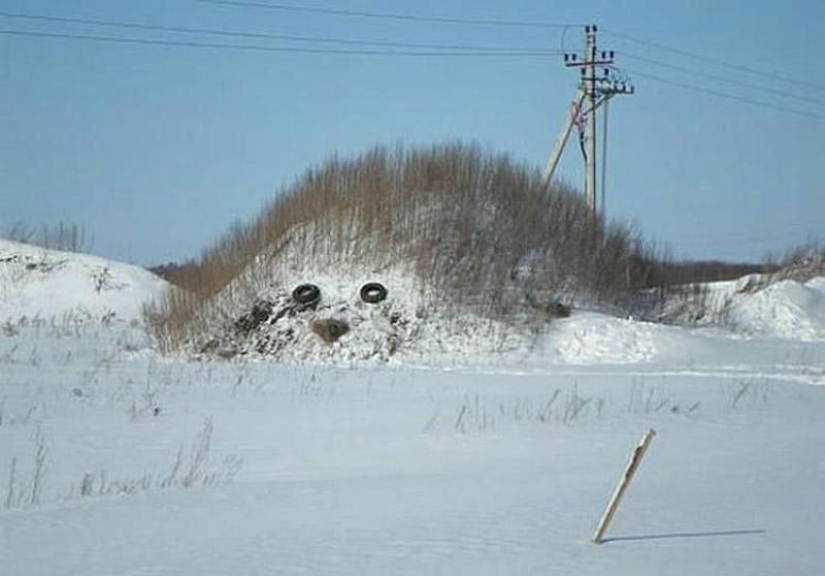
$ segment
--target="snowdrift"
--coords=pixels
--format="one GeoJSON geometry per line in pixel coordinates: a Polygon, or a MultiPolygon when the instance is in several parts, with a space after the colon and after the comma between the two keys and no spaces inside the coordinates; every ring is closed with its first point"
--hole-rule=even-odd
{"type": "Polygon", "coordinates": [[[753,294],[741,293],[738,289],[730,298],[729,323],[736,329],[748,334],[806,341],[818,341],[825,340],[825,277],[819,277],[803,283],[792,280],[786,280],[772,285],[753,294]]]}
{"type": "Polygon", "coordinates": [[[72,318],[99,321],[121,320],[125,321],[140,320],[142,304],[160,296],[169,284],[143,268],[94,256],[51,250],[6,240],[0,240],[0,321],[18,322],[22,319],[72,318]]]}
{"type": "Polygon", "coordinates": [[[804,282],[789,279],[771,283],[759,275],[750,275],[735,281],[712,283],[699,286],[684,298],[670,302],[666,315],[680,323],[699,327],[723,329],[739,336],[783,339],[807,342],[825,342],[825,277],[817,277],[804,282]]]}

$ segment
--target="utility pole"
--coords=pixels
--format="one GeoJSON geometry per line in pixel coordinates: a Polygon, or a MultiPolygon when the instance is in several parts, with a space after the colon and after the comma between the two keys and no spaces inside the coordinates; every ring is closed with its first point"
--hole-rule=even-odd
{"type": "MultiPolygon", "coordinates": [[[[543,175],[543,183],[546,188],[550,183],[573,126],[579,126],[581,148],[585,162],[585,200],[594,217],[599,215],[597,203],[596,112],[599,107],[617,94],[634,94],[634,88],[628,79],[622,76],[612,67],[615,55],[614,51],[598,51],[597,46],[597,25],[585,26],[585,49],[582,55],[575,53],[564,53],[565,66],[569,68],[579,68],[581,77],[577,95],[573,101],[566,121],[552,151],[543,175]]],[[[607,115],[605,108],[603,154],[606,158],[607,115]]],[[[602,216],[604,207],[604,182],[602,182],[602,216]]],[[[605,169],[603,164],[602,169],[602,178],[604,181],[605,169]]]]}
{"type": "MultiPolygon", "coordinates": [[[[585,140],[587,144],[585,162],[585,196],[587,205],[592,211],[595,217],[597,213],[596,204],[596,83],[596,37],[597,27],[594,25],[586,27],[585,62],[582,71],[587,98],[586,133],[585,140]]],[[[601,62],[605,64],[612,64],[612,59],[601,62]]]]}

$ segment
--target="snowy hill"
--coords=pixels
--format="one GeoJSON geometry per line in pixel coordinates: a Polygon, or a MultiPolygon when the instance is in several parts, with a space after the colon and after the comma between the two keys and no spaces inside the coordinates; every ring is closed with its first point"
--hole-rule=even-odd
{"type": "Polygon", "coordinates": [[[811,342],[825,341],[825,277],[816,277],[804,282],[788,279],[772,283],[766,277],[759,275],[750,275],[735,281],[720,282],[697,286],[695,290],[688,291],[683,298],[675,298],[669,303],[664,315],[679,323],[699,327],[723,329],[737,335],[748,337],[775,338],[789,340],[811,342]]]}
{"type": "Polygon", "coordinates": [[[142,304],[160,295],[169,283],[140,267],[116,262],[95,256],[50,250],[30,245],[0,239],[0,321],[16,322],[23,318],[32,319],[36,318],[45,319],[69,316],[97,321],[114,319],[128,321],[140,318],[142,304]]]}
{"type": "Polygon", "coordinates": [[[792,280],[784,280],[752,293],[743,289],[747,284],[747,278],[741,280],[732,287],[721,288],[728,295],[721,299],[727,302],[727,310],[722,309],[727,318],[727,323],[735,329],[747,334],[805,341],[818,341],[825,340],[825,278],[819,277],[803,283],[792,280]]]}
{"type": "Polygon", "coordinates": [[[244,273],[213,299],[191,331],[189,352],[226,358],[253,357],[287,361],[349,363],[363,360],[422,365],[486,365],[506,363],[516,358],[530,365],[632,364],[703,358],[710,349],[726,346],[725,340],[745,338],[754,341],[745,347],[755,351],[763,339],[813,343],[825,342],[825,278],[815,278],[804,283],[788,279],[772,284],[749,276],[737,281],[706,284],[666,303],[668,324],[617,317],[598,309],[575,309],[569,318],[559,318],[527,302],[513,321],[501,321],[450,308],[439,301],[439,291],[418,278],[409,265],[400,262],[378,268],[350,263],[306,263],[299,251],[289,245],[266,263],[265,274],[244,273]],[[320,300],[311,307],[298,306],[291,295],[293,288],[308,282],[320,288],[320,300]],[[378,281],[388,289],[386,300],[374,305],[360,301],[359,290],[365,283],[378,281]],[[343,335],[326,343],[312,328],[331,320],[347,327],[343,335]]]}

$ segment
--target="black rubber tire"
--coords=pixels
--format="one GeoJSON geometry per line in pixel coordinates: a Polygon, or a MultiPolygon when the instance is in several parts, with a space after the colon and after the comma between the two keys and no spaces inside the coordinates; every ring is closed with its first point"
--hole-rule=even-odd
{"type": "Polygon", "coordinates": [[[381,302],[387,298],[388,292],[385,286],[380,283],[375,282],[371,282],[363,285],[360,291],[360,297],[363,302],[373,304],[381,302]]]}
{"type": "Polygon", "coordinates": [[[320,300],[321,293],[318,286],[310,283],[306,283],[298,286],[292,291],[292,297],[297,303],[307,305],[312,304],[320,300]]]}

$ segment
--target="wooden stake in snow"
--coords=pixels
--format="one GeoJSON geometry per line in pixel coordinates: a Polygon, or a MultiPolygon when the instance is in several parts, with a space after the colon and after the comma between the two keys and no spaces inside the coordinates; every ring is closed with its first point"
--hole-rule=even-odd
{"type": "Polygon", "coordinates": [[[639,466],[642,459],[656,434],[655,430],[649,429],[633,452],[630,460],[619,483],[616,488],[603,515],[596,531],[593,537],[593,542],[599,544],[603,542],[604,535],[617,509],[621,499],[639,466]]]}

